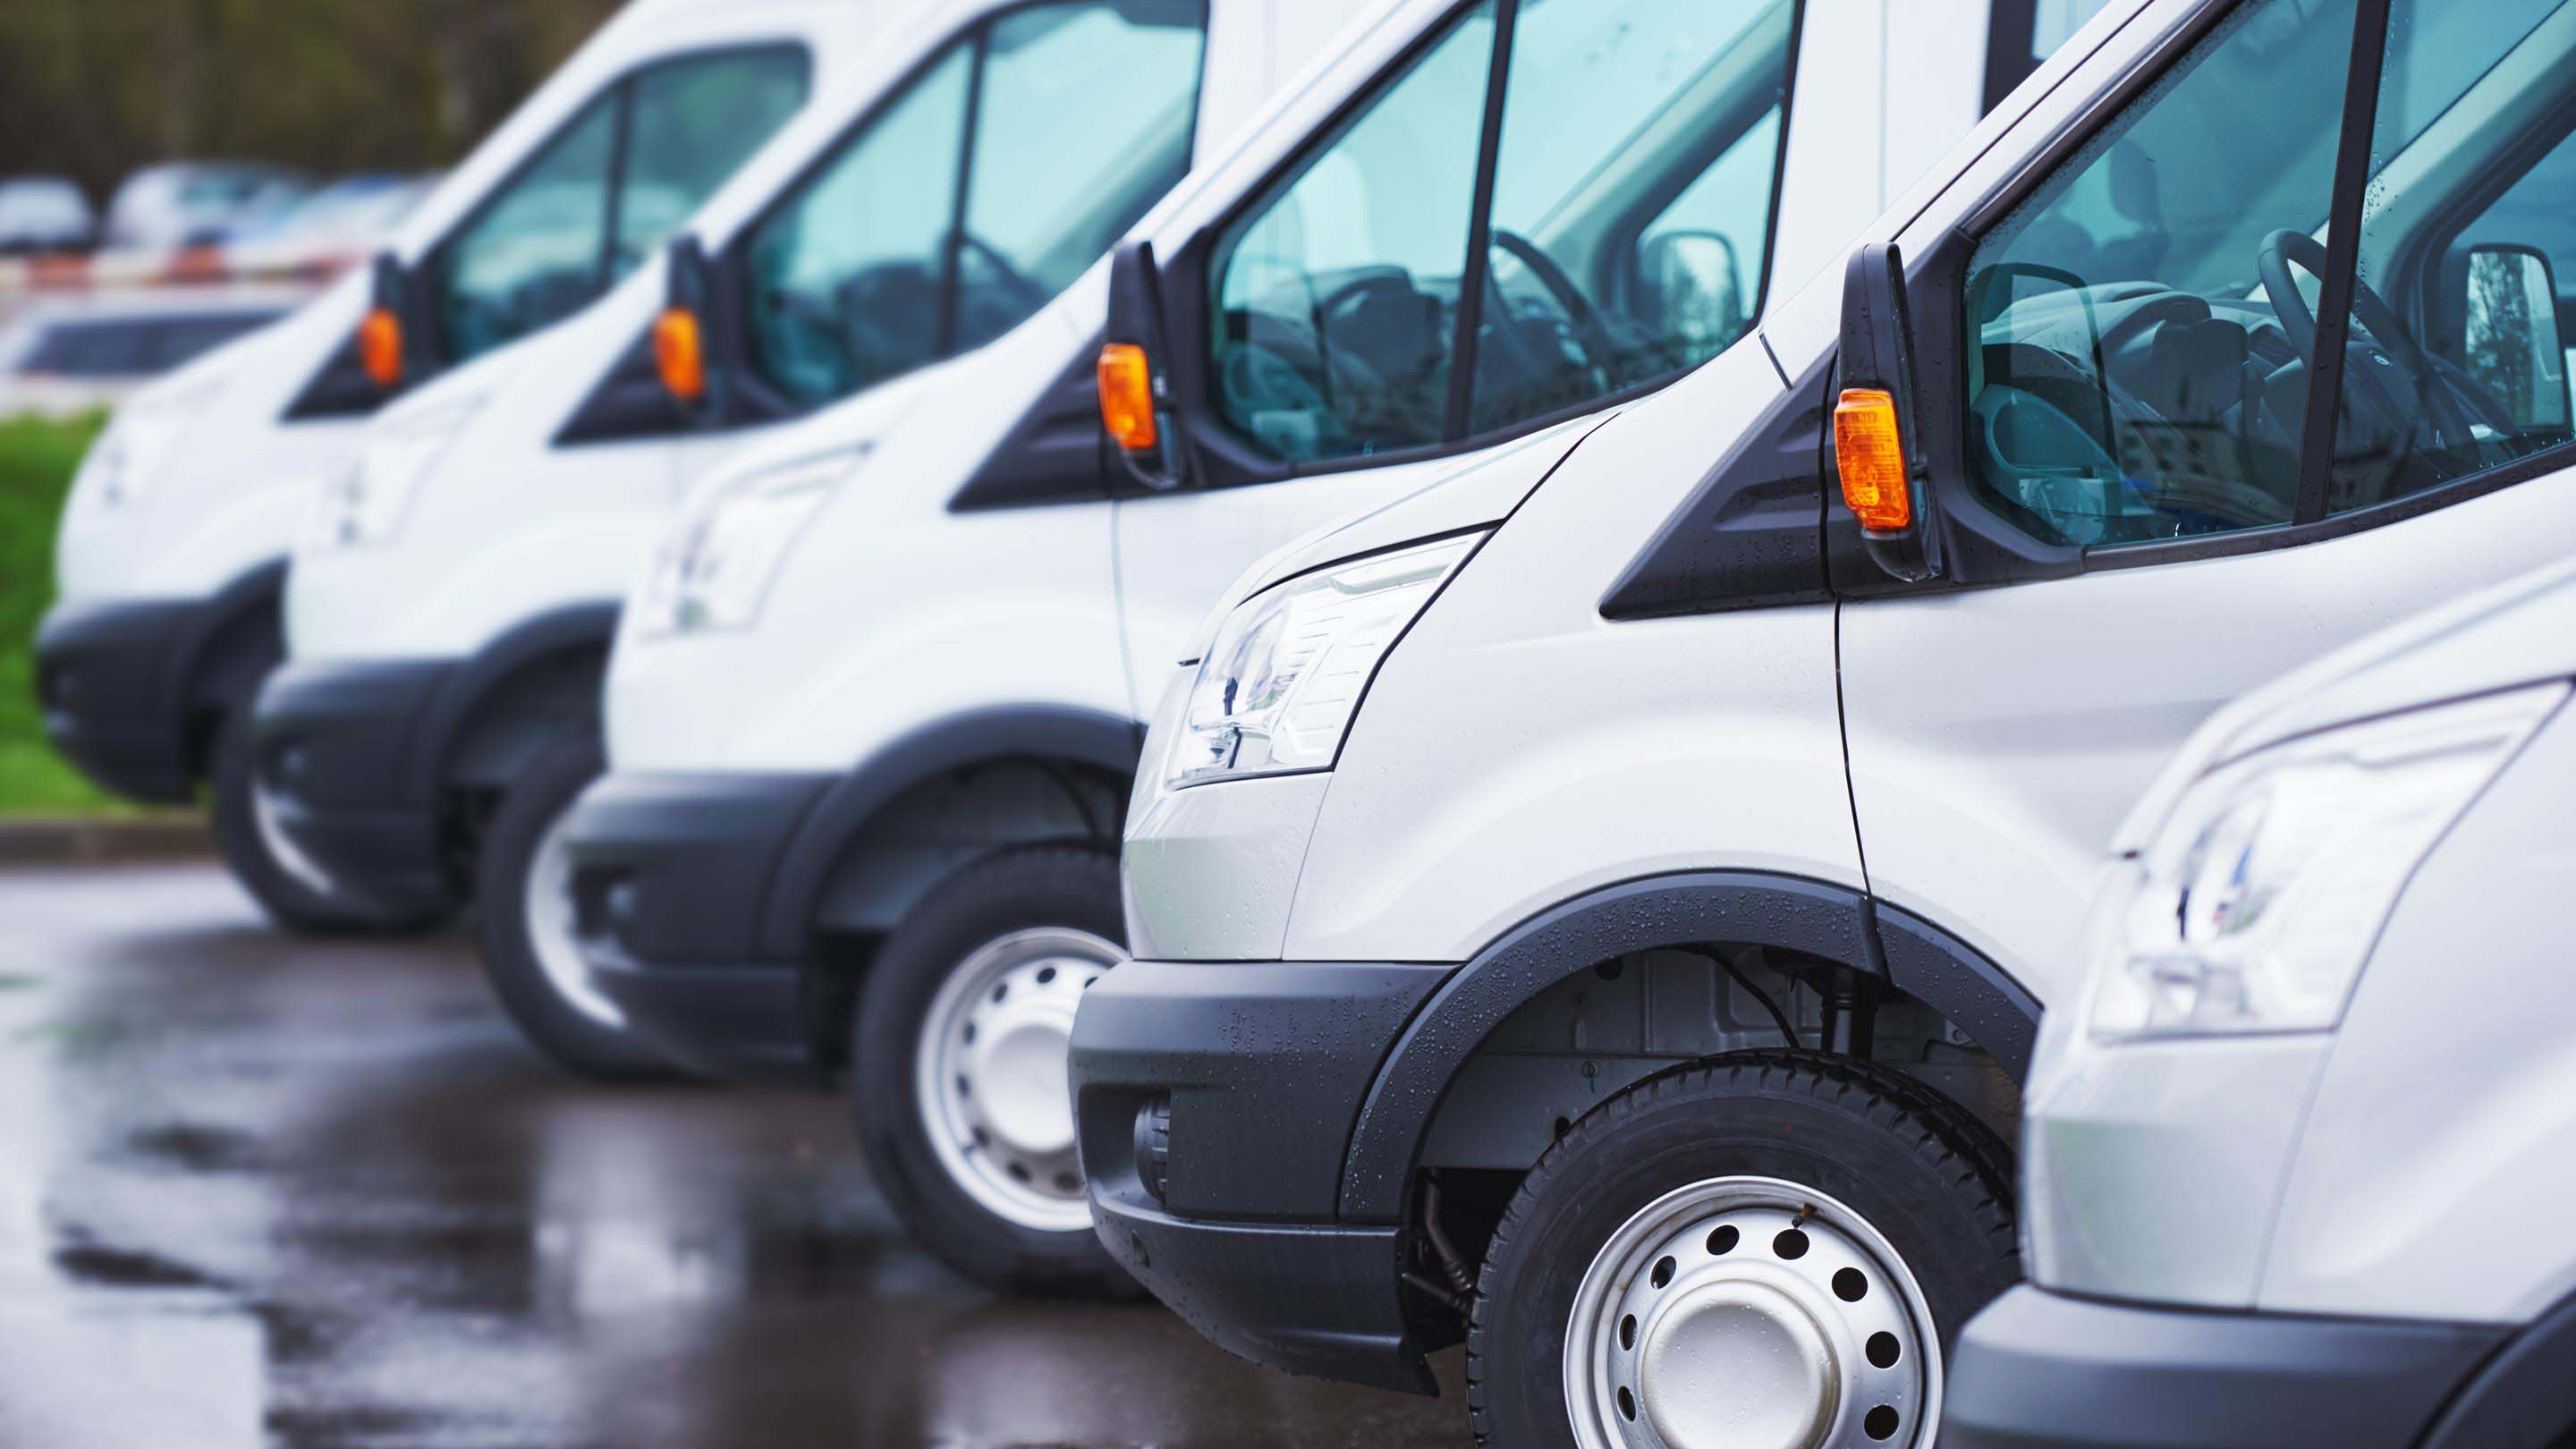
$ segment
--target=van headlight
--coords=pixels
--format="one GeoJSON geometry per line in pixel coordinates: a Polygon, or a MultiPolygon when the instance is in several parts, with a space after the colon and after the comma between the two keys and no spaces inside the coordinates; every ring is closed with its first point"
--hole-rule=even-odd
{"type": "Polygon", "coordinates": [[[307,546],[318,552],[383,545],[397,535],[409,497],[481,409],[479,398],[406,414],[374,423],[351,465],[326,481],[315,501],[307,529],[307,546]]]}
{"type": "Polygon", "coordinates": [[[832,491],[853,472],[870,449],[845,449],[751,473],[719,485],[675,525],[656,552],[640,598],[640,628],[647,637],[746,627],[756,618],[768,588],[799,535],[832,491]]]}
{"type": "Polygon", "coordinates": [[[1320,770],[1332,765],[1364,691],[1386,654],[1483,538],[1480,533],[1357,560],[1289,580],[1242,602],[1222,623],[1189,690],[1166,769],[1165,784],[1175,788],[1225,779],[1320,770]]]}
{"type": "Polygon", "coordinates": [[[2413,870],[2568,692],[2553,684],[2333,729],[2271,747],[2215,769],[2185,791],[2123,879],[2103,897],[2096,939],[2103,945],[2089,1009],[2090,1033],[2103,1041],[2331,1031],[2338,1023],[2369,954],[2413,870]]]}

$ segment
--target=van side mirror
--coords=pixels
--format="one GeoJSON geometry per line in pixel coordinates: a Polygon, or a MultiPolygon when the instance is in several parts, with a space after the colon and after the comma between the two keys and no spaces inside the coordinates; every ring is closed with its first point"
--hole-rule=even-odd
{"type": "Polygon", "coordinates": [[[709,400],[713,380],[709,357],[710,315],[714,293],[712,267],[698,238],[684,235],[669,243],[666,301],[653,326],[652,341],[657,372],[665,393],[684,406],[694,407],[709,400]]]}
{"type": "Polygon", "coordinates": [[[1108,314],[1097,372],[1103,428],[1131,477],[1149,489],[1168,492],[1184,485],[1181,455],[1170,420],[1171,402],[1166,368],[1170,355],[1164,320],[1159,270],[1150,242],[1133,242],[1118,249],[1111,262],[1108,314]]]}
{"type": "Polygon", "coordinates": [[[2489,242],[2472,247],[2457,273],[2453,315],[2459,319],[2459,358],[2475,384],[2506,411],[2519,435],[2565,435],[2572,427],[2567,354],[2558,289],[2549,257],[2535,247],[2489,242]]]}
{"type": "Polygon", "coordinates": [[[1833,435],[1834,468],[1844,502],[1860,523],[1871,560],[1891,576],[1911,583],[1941,576],[1938,533],[1930,526],[1928,476],[1919,429],[1909,305],[1900,251],[1894,244],[1868,243],[1857,248],[1847,263],[1833,435]]]}
{"type": "Polygon", "coordinates": [[[391,252],[380,252],[373,261],[371,305],[359,324],[357,342],[361,365],[368,378],[383,392],[390,393],[399,388],[405,380],[410,342],[405,321],[410,311],[411,274],[391,252]]]}
{"type": "Polygon", "coordinates": [[[1694,354],[1726,345],[1744,331],[1745,322],[1738,253],[1731,238],[1713,231],[1678,231],[1659,234],[1644,242],[1638,253],[1639,315],[1658,319],[1663,335],[1686,345],[1694,354]]]}

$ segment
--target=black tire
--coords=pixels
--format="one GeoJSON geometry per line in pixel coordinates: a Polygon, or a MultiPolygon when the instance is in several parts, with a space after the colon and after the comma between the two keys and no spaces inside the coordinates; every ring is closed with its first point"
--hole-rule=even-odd
{"type": "Polygon", "coordinates": [[[1143,1291],[1108,1255],[1093,1230],[1046,1232],[1010,1221],[983,1205],[941,1164],[915,1083],[923,1031],[938,992],[954,970],[982,947],[1014,932],[1053,926],[1078,929],[1124,948],[1125,934],[1115,855],[1078,847],[1032,847],[1002,851],[961,868],[925,895],[885,940],[860,991],[852,1034],[850,1083],[858,1133],[875,1181],[899,1216],[930,1250],[963,1275],[1006,1295],[1115,1300],[1141,1297],[1143,1291]]]}
{"type": "Polygon", "coordinates": [[[549,744],[513,781],[484,832],[477,861],[477,934],[487,978],[502,1008],[530,1043],[560,1068],[600,1081],[658,1080],[676,1075],[670,1067],[629,1035],[584,1013],[549,979],[532,938],[527,907],[527,882],[545,834],[604,769],[603,747],[597,738],[586,735],[549,744]]]}
{"type": "Polygon", "coordinates": [[[373,903],[316,889],[297,879],[275,855],[257,823],[255,796],[256,759],[253,726],[253,697],[244,693],[219,717],[210,764],[209,827],[219,855],[231,873],[276,926],[294,933],[313,936],[390,935],[422,932],[444,921],[447,912],[435,909],[388,910],[373,903]]]}
{"type": "Polygon", "coordinates": [[[2020,1278],[2009,1150],[1989,1127],[1922,1083],[1868,1063],[1814,1052],[1772,1051],[1736,1055],[1650,1077],[1593,1109],[1552,1145],[1522,1182],[1498,1227],[1484,1262],[1470,1319],[1467,1366],[1470,1421],[1478,1443],[1493,1449],[1555,1449],[1575,1443],[1563,1383],[1563,1354],[1576,1291],[1595,1256],[1620,1225],[1670,1191],[1715,1177],[1758,1176],[1811,1185],[1868,1219],[1904,1259],[1926,1298],[1945,1357],[1966,1321],[2020,1278]]]}

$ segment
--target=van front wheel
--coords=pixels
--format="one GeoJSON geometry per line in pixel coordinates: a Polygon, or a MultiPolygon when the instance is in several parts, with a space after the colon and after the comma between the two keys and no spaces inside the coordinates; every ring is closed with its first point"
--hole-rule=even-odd
{"type": "Polygon", "coordinates": [[[1826,1449],[1927,1446],[1939,1422],[1945,1355],[1964,1323],[2019,1276],[2007,1150],[1990,1129],[1920,1083],[1869,1064],[1812,1052],[1747,1053],[1657,1075],[1601,1104],[1551,1147],[1523,1181],[1496,1233],[1479,1281],[1468,1341],[1469,1410],[1479,1443],[1504,1449],[1718,1443],[1826,1449]]]}
{"type": "Polygon", "coordinates": [[[1081,847],[1031,847],[997,852],[955,872],[912,907],[879,949],[860,994],[851,1042],[851,1089],[861,1142],[881,1192],[920,1240],[959,1272],[1001,1292],[1050,1297],[1131,1297],[1140,1290],[1108,1256],[1093,1231],[1089,1202],[1075,1148],[1068,1060],[1072,1021],[1084,990],[1125,958],[1116,858],[1081,847]]]}

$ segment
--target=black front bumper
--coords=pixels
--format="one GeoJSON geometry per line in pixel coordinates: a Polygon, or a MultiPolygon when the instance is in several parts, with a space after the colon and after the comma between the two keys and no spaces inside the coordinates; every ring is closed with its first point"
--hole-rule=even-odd
{"type": "Polygon", "coordinates": [[[812,1081],[824,1070],[805,995],[811,979],[797,961],[764,958],[760,928],[769,894],[796,827],[836,777],[806,774],[612,774],[587,790],[568,818],[566,847],[572,861],[578,929],[592,978],[623,1014],[629,1032],[674,1063],[708,1077],[812,1081]]]}
{"type": "Polygon", "coordinates": [[[334,889],[396,911],[439,910],[453,903],[454,890],[445,864],[435,783],[416,760],[419,733],[441,688],[461,666],[451,659],[292,662],[274,673],[260,695],[256,713],[257,789],[283,832],[330,880],[334,889]]]}
{"type": "Polygon", "coordinates": [[[2199,1312],[2074,1299],[2026,1287],[2010,1292],[1969,1325],[1953,1357],[1940,1439],[1949,1449],[2416,1449],[2434,1420],[2506,1337],[2501,1330],[2460,1325],[2199,1312]]]}
{"type": "Polygon", "coordinates": [[[174,804],[190,800],[194,786],[185,696],[177,681],[190,643],[201,633],[210,600],[64,602],[48,612],[35,640],[36,688],[47,737],[55,749],[104,790],[141,802],[174,804]]]}
{"type": "Polygon", "coordinates": [[[1432,1381],[1406,1312],[1402,1223],[1344,1221],[1339,1210],[1352,1122],[1396,1038],[1452,967],[1360,963],[1130,963],[1111,973],[1087,994],[1075,1026],[1072,1065],[1081,1150],[1101,1237],[1115,1259],[1208,1338],[1246,1358],[1288,1371],[1415,1392],[1432,1392],[1432,1381]]]}

